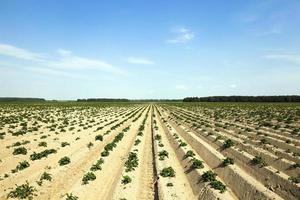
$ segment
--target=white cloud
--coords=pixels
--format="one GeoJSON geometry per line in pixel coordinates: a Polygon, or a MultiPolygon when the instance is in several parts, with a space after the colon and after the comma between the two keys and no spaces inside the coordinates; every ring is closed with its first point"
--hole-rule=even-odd
{"type": "Polygon", "coordinates": [[[128,59],[127,57],[127,62],[131,63],[132,64],[148,65],[152,65],[155,63],[152,61],[144,58],[134,57],[129,57],[128,59]]]}
{"type": "MultiPolygon", "coordinates": [[[[92,59],[73,55],[71,51],[63,49],[58,49],[57,52],[59,55],[59,57],[54,58],[47,56],[42,56],[42,54],[34,53],[28,50],[19,48],[11,45],[5,44],[0,44],[0,55],[10,56],[18,59],[31,61],[35,66],[39,66],[42,71],[46,71],[51,74],[51,69],[55,68],[57,72],[57,70],[84,70],[88,69],[97,70],[117,74],[127,74],[126,72],[102,60],[96,59],[92,59]]],[[[34,70],[37,71],[37,69],[34,70]]]]}
{"type": "Polygon", "coordinates": [[[41,60],[43,57],[41,54],[35,53],[25,49],[20,48],[7,44],[0,43],[0,54],[3,55],[17,58],[26,60],[37,61],[41,60]]]}
{"type": "Polygon", "coordinates": [[[289,62],[294,62],[292,63],[300,64],[300,55],[290,54],[274,54],[270,55],[266,55],[265,58],[270,59],[274,59],[281,60],[289,62]]]}
{"type": "Polygon", "coordinates": [[[185,85],[183,84],[179,84],[175,86],[175,89],[180,90],[188,90],[188,87],[185,85]]]}
{"type": "Polygon", "coordinates": [[[173,32],[176,34],[176,37],[167,40],[168,43],[176,44],[181,43],[186,43],[193,39],[194,39],[195,35],[192,31],[183,27],[179,28],[177,28],[172,31],[173,32]]]}

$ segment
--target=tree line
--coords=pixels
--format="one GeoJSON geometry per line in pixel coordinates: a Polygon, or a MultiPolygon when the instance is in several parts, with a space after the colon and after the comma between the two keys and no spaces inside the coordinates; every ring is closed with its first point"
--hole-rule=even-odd
{"type": "Polygon", "coordinates": [[[200,97],[187,97],[183,99],[183,102],[300,102],[300,96],[296,95],[285,96],[281,95],[283,96],[220,96],[200,97]]]}

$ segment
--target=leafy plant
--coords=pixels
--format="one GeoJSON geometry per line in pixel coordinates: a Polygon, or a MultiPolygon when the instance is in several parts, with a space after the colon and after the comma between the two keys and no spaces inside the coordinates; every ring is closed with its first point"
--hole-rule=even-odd
{"type": "Polygon", "coordinates": [[[251,161],[252,164],[255,165],[259,165],[257,166],[262,167],[267,166],[267,164],[263,158],[264,157],[259,156],[255,156],[251,161]]]}
{"type": "Polygon", "coordinates": [[[197,169],[204,168],[203,161],[197,159],[193,159],[192,162],[192,168],[197,169]]]}
{"type": "Polygon", "coordinates": [[[91,142],[90,141],[87,145],[87,146],[89,149],[95,145],[91,142]]]}
{"type": "Polygon", "coordinates": [[[10,192],[9,193],[7,197],[7,198],[11,198],[26,199],[26,198],[31,199],[32,199],[34,195],[35,196],[34,192],[37,190],[32,186],[29,185],[28,181],[26,181],[26,183],[19,186],[17,184],[15,189],[16,190],[14,190],[10,192]]]}
{"type": "Polygon", "coordinates": [[[140,139],[136,139],[134,145],[136,146],[142,141],[140,139]]]}
{"type": "Polygon", "coordinates": [[[25,160],[21,162],[20,161],[16,168],[16,170],[18,170],[19,171],[29,167],[31,165],[26,161],[25,160]]]}
{"type": "Polygon", "coordinates": [[[155,135],[154,139],[157,140],[161,140],[161,135],[157,134],[158,135],[155,135]]]}
{"type": "Polygon", "coordinates": [[[19,148],[15,148],[13,152],[13,155],[20,155],[18,154],[26,155],[27,153],[27,149],[24,147],[17,147],[19,148]]]}
{"type": "Polygon", "coordinates": [[[101,152],[101,156],[104,157],[108,156],[109,155],[109,151],[105,150],[101,152]]]}
{"type": "Polygon", "coordinates": [[[103,141],[103,136],[102,135],[99,135],[95,136],[95,138],[96,142],[97,140],[102,141],[103,141]]]}
{"type": "Polygon", "coordinates": [[[159,159],[160,160],[164,160],[166,156],[168,159],[168,155],[169,155],[167,151],[165,150],[163,150],[158,153],[159,159]]]}
{"type": "Polygon", "coordinates": [[[58,162],[60,166],[66,165],[70,163],[71,161],[69,157],[65,156],[66,157],[62,157],[58,162]]]}
{"type": "Polygon", "coordinates": [[[122,184],[127,184],[131,182],[132,180],[128,175],[125,175],[124,177],[123,175],[122,184]]]}
{"type": "Polygon", "coordinates": [[[224,159],[222,163],[222,164],[224,167],[229,165],[233,165],[234,164],[234,160],[235,159],[228,157],[224,159]]]}
{"type": "Polygon", "coordinates": [[[74,195],[71,193],[69,194],[68,192],[66,195],[66,199],[64,200],[78,200],[78,197],[74,195]]]}
{"type": "Polygon", "coordinates": [[[215,177],[216,179],[217,174],[210,170],[205,172],[204,172],[201,177],[202,177],[203,181],[206,182],[210,182],[216,180],[215,177]]]}
{"type": "Polygon", "coordinates": [[[234,146],[234,142],[230,139],[227,139],[223,144],[223,148],[229,148],[233,146],[234,146]]]}
{"type": "Polygon", "coordinates": [[[188,158],[189,157],[193,157],[195,155],[193,151],[192,150],[188,150],[186,154],[184,155],[184,159],[188,158]]]}
{"type": "Polygon", "coordinates": [[[211,187],[215,189],[220,190],[220,193],[224,193],[226,191],[226,187],[222,182],[215,180],[214,180],[210,182],[211,187]]]}
{"type": "Polygon", "coordinates": [[[103,169],[101,167],[101,166],[104,162],[105,161],[101,158],[98,160],[97,161],[95,165],[94,163],[90,169],[91,171],[95,171],[103,169]]]}
{"type": "Polygon", "coordinates": [[[125,163],[125,171],[128,172],[134,170],[138,165],[138,158],[136,153],[134,152],[130,152],[127,160],[125,163]]]}
{"type": "Polygon", "coordinates": [[[61,147],[64,147],[70,145],[70,143],[66,142],[62,142],[61,145],[61,147]]]}
{"type": "Polygon", "coordinates": [[[38,146],[47,147],[47,143],[43,141],[39,143],[38,146]]]}
{"type": "Polygon", "coordinates": [[[92,172],[89,172],[85,174],[82,179],[83,184],[88,184],[89,181],[94,181],[96,179],[96,175],[92,172]]]}
{"type": "Polygon", "coordinates": [[[167,167],[163,169],[160,173],[161,176],[164,177],[175,177],[175,170],[171,167],[167,167]]]}
{"type": "Polygon", "coordinates": [[[40,185],[41,187],[43,180],[52,181],[52,177],[51,174],[50,174],[46,172],[44,172],[41,176],[39,180],[38,182],[37,180],[38,185],[40,185]]]}
{"type": "Polygon", "coordinates": [[[34,152],[34,153],[30,155],[30,159],[32,160],[36,160],[40,159],[44,157],[46,157],[50,154],[56,153],[58,152],[54,149],[47,149],[39,153],[34,152]]]}

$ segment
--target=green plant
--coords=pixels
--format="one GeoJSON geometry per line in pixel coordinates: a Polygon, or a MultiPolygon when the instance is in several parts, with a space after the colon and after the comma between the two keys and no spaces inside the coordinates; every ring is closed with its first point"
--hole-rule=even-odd
{"type": "Polygon", "coordinates": [[[21,154],[26,155],[27,153],[27,149],[24,147],[17,147],[19,148],[15,148],[13,152],[13,155],[17,155],[21,154]]]}
{"type": "Polygon", "coordinates": [[[173,183],[169,183],[171,182],[167,183],[166,187],[167,186],[168,187],[172,187],[173,185],[173,183]]]}
{"type": "Polygon", "coordinates": [[[95,165],[94,163],[90,169],[91,171],[95,171],[103,169],[101,167],[101,166],[104,162],[105,161],[101,158],[98,160],[97,161],[95,165]]]}
{"type": "Polygon", "coordinates": [[[125,171],[128,172],[134,170],[138,165],[138,158],[136,153],[132,152],[130,152],[127,160],[125,163],[125,171]]]}
{"type": "Polygon", "coordinates": [[[234,146],[234,142],[230,139],[227,139],[223,144],[223,148],[229,148],[233,146],[234,146]]]}
{"type": "Polygon", "coordinates": [[[47,173],[48,172],[43,172],[43,173],[40,178],[38,182],[37,180],[37,184],[41,186],[43,181],[43,180],[52,181],[52,177],[51,174],[47,173]]]}
{"type": "Polygon", "coordinates": [[[31,199],[32,199],[34,195],[35,196],[34,192],[37,190],[32,186],[29,185],[28,181],[26,181],[26,183],[19,186],[17,184],[15,190],[9,192],[8,196],[7,197],[7,198],[11,198],[26,199],[26,198],[31,199]]]}
{"type": "Polygon", "coordinates": [[[66,146],[71,144],[67,142],[62,142],[61,145],[61,147],[65,147],[66,146]]]}
{"type": "Polygon", "coordinates": [[[157,140],[161,140],[161,135],[157,134],[158,135],[155,135],[154,139],[157,140]]]}
{"type": "Polygon", "coordinates": [[[46,157],[50,154],[56,153],[58,152],[54,149],[47,149],[39,153],[34,152],[34,153],[30,155],[30,159],[32,160],[36,160],[40,159],[44,157],[46,157]]]}
{"type": "Polygon", "coordinates": [[[193,159],[192,162],[192,168],[196,169],[203,168],[204,168],[203,161],[197,159],[193,159]]]}
{"type": "Polygon", "coordinates": [[[136,146],[142,141],[140,139],[136,139],[134,145],[136,146]]]}
{"type": "Polygon", "coordinates": [[[109,155],[109,151],[105,150],[101,152],[101,156],[104,157],[108,156],[109,155]]]}
{"type": "Polygon", "coordinates": [[[26,161],[25,160],[21,162],[20,161],[16,168],[17,171],[19,171],[29,167],[31,165],[26,161]]]}
{"type": "Polygon", "coordinates": [[[179,147],[183,147],[188,145],[184,142],[180,141],[179,147]]]}
{"type": "Polygon", "coordinates": [[[74,195],[71,193],[69,194],[68,192],[66,195],[66,199],[64,200],[78,200],[78,197],[74,195]]]}
{"type": "Polygon", "coordinates": [[[69,157],[65,156],[66,157],[62,157],[58,162],[60,166],[66,165],[70,163],[71,161],[69,157]]]}
{"type": "Polygon", "coordinates": [[[95,138],[96,142],[97,140],[102,141],[103,141],[103,136],[102,135],[99,135],[95,136],[95,138]]]}
{"type": "Polygon", "coordinates": [[[255,165],[259,165],[257,166],[262,167],[267,166],[267,164],[263,158],[264,157],[259,156],[255,156],[251,161],[252,164],[255,165]]]}
{"type": "Polygon", "coordinates": [[[210,182],[211,187],[215,189],[220,190],[220,193],[224,193],[226,191],[226,187],[222,182],[215,180],[214,180],[210,182]]]}
{"type": "Polygon", "coordinates": [[[91,142],[90,141],[87,145],[87,146],[89,149],[95,145],[91,142]]]}
{"type": "Polygon", "coordinates": [[[85,174],[82,179],[83,184],[88,184],[89,181],[94,181],[96,179],[96,175],[92,172],[89,172],[85,174]]]}
{"type": "Polygon", "coordinates": [[[165,150],[163,150],[158,153],[159,159],[160,160],[164,160],[166,156],[168,159],[168,155],[169,155],[167,151],[165,150]]]}
{"type": "Polygon", "coordinates": [[[43,141],[44,142],[40,142],[38,145],[38,146],[47,147],[47,143],[43,141]]]}
{"type": "Polygon", "coordinates": [[[188,150],[186,154],[184,155],[184,159],[188,158],[189,157],[193,157],[195,155],[193,151],[192,150],[188,150]]]}
{"type": "Polygon", "coordinates": [[[222,163],[222,164],[224,167],[230,165],[234,164],[234,159],[229,157],[228,157],[224,159],[222,163]]]}
{"type": "Polygon", "coordinates": [[[125,175],[124,177],[123,175],[122,184],[127,184],[131,182],[132,180],[128,175],[125,175]]]}
{"type": "Polygon", "coordinates": [[[175,177],[175,170],[171,167],[167,167],[163,169],[160,173],[161,176],[164,177],[175,177]]]}
{"type": "Polygon", "coordinates": [[[205,182],[209,182],[214,181],[217,175],[217,174],[210,170],[205,172],[204,172],[201,177],[202,177],[203,181],[205,182]]]}

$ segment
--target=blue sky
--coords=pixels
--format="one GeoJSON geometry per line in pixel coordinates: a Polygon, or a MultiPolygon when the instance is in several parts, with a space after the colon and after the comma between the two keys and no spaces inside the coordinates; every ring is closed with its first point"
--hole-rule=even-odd
{"type": "Polygon", "coordinates": [[[300,0],[184,0],[144,1],[138,0],[114,1],[38,0],[0,0],[0,96],[42,97],[49,99],[70,99],[94,97],[157,98],[180,98],[188,96],[231,95],[273,95],[300,94],[300,0]]]}

